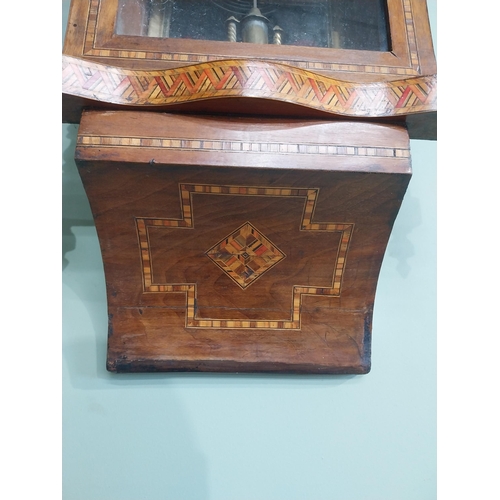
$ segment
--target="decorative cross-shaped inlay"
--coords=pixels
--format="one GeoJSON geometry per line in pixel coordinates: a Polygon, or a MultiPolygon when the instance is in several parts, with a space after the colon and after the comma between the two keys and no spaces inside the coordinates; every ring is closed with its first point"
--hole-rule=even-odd
{"type": "MultiPolygon", "coordinates": [[[[334,222],[312,222],[320,189],[313,188],[264,187],[198,184],[179,184],[182,218],[158,218],[136,217],[137,232],[141,258],[144,293],[184,293],[186,297],[186,328],[269,329],[301,329],[301,298],[306,295],[333,297],[340,297],[348,250],[354,228],[354,223],[334,222]],[[273,199],[295,201],[303,200],[302,216],[297,222],[295,231],[312,235],[338,233],[338,243],[332,247],[328,276],[318,275],[312,279],[307,278],[308,272],[302,275],[304,280],[290,284],[290,306],[284,314],[274,318],[242,318],[237,315],[221,317],[200,317],[198,313],[200,306],[197,288],[204,282],[194,275],[192,280],[174,280],[158,281],[153,272],[153,261],[155,254],[153,247],[153,232],[158,238],[159,230],[176,231],[195,230],[193,195],[221,196],[229,199],[243,197],[255,204],[264,199],[273,199]]],[[[291,254],[287,255],[247,221],[209,249],[186,258],[190,268],[198,269],[201,263],[191,266],[200,256],[208,257],[241,288],[237,293],[242,293],[250,284],[264,281],[257,279],[275,266],[291,259],[291,254]]],[[[191,238],[189,246],[180,245],[185,256],[197,242],[197,238],[191,238]]],[[[295,275],[295,270],[289,270],[290,275],[295,275]]],[[[247,209],[253,208],[247,204],[247,209]]]]}
{"type": "Polygon", "coordinates": [[[207,251],[206,255],[230,277],[235,282],[244,289],[268,271],[285,257],[284,253],[279,250],[271,241],[264,236],[253,226],[247,222],[207,251]]]}

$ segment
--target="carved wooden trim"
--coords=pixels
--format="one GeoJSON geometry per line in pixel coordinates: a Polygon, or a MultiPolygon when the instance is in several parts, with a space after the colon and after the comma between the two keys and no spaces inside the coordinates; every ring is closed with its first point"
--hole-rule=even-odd
{"type": "Polygon", "coordinates": [[[276,63],[239,59],[215,61],[178,68],[162,70],[130,70],[96,63],[68,56],[63,56],[63,93],[92,100],[121,105],[153,107],[220,98],[238,97],[268,99],[304,106],[332,114],[351,117],[391,117],[437,110],[437,81],[435,75],[412,78],[397,81],[362,84],[342,81],[298,68],[276,63]]]}

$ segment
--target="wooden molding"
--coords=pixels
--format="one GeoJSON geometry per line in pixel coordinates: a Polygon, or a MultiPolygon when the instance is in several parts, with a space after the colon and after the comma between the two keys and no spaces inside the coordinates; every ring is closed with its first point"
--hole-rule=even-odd
{"type": "Polygon", "coordinates": [[[287,64],[307,70],[317,71],[330,75],[349,74],[348,80],[356,80],[359,75],[369,75],[376,81],[435,73],[435,61],[426,14],[425,0],[388,0],[388,8],[390,13],[391,51],[384,52],[311,47],[284,46],[275,47],[271,45],[261,46],[252,45],[250,53],[247,44],[179,39],[162,39],[140,36],[115,35],[115,22],[118,0],[82,0],[76,3],[70,14],[64,50],[65,54],[133,69],[150,67],[158,69],[235,58],[252,58],[287,64]]]}
{"type": "Polygon", "coordinates": [[[365,83],[346,82],[302,69],[282,64],[242,59],[222,60],[163,70],[130,70],[101,64],[78,58],[63,55],[62,85],[64,94],[81,98],[97,103],[107,103],[126,107],[139,106],[149,110],[161,109],[167,106],[224,98],[263,99],[287,103],[333,115],[352,118],[381,118],[403,116],[437,111],[437,80],[435,75],[415,77],[389,82],[365,83]]]}

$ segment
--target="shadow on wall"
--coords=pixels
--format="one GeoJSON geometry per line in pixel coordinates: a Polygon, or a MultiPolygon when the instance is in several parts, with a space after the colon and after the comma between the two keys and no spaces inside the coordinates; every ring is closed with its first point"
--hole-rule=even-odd
{"type": "Polygon", "coordinates": [[[93,219],[89,204],[75,164],[74,157],[78,125],[66,125],[66,136],[63,142],[63,148],[62,196],[62,243],[63,271],[68,264],[66,254],[75,249],[76,238],[71,229],[74,226],[94,227],[93,219]]]}
{"type": "Polygon", "coordinates": [[[107,302],[101,254],[91,210],[74,161],[77,126],[66,125],[63,149],[63,321],[64,402],[66,427],[71,430],[65,431],[65,497],[80,500],[82,493],[78,488],[83,478],[92,478],[84,498],[112,497],[117,492],[128,492],[128,498],[141,498],[146,491],[149,498],[205,500],[209,498],[208,471],[208,457],[201,449],[179,386],[201,389],[232,387],[245,388],[272,384],[283,388],[303,386],[313,389],[320,387],[336,388],[347,382],[354,385],[362,383],[362,377],[352,375],[338,376],[307,376],[251,374],[167,373],[117,374],[107,372],[105,366],[107,342],[107,302]],[[76,451],[87,446],[87,454],[76,451]]]}
{"type": "Polygon", "coordinates": [[[63,303],[63,359],[64,367],[63,388],[63,401],[65,428],[63,439],[65,452],[63,486],[65,498],[82,499],[103,497],[112,498],[117,491],[126,492],[129,498],[141,498],[145,491],[150,498],[195,499],[208,500],[207,459],[200,449],[189,418],[189,414],[172,383],[176,379],[165,374],[136,374],[118,375],[107,372],[105,366],[107,339],[107,308],[104,277],[98,240],[91,212],[74,160],[77,126],[66,126],[63,148],[63,303]],[[85,489],[80,486],[85,477],[85,489]]]}
{"type": "Polygon", "coordinates": [[[390,243],[387,248],[387,254],[398,261],[396,269],[403,278],[407,278],[411,270],[410,260],[415,254],[415,248],[410,238],[411,232],[422,223],[420,203],[419,199],[411,195],[411,187],[409,187],[406,193],[399,213],[390,236],[390,243]]]}

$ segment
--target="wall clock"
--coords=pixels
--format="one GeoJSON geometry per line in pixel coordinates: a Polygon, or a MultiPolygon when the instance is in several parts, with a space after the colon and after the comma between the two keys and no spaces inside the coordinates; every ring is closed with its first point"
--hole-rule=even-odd
{"type": "Polygon", "coordinates": [[[410,138],[435,139],[436,97],[436,69],[425,4],[422,0],[321,0],[267,1],[227,0],[73,0],[63,54],[63,122],[80,123],[75,158],[92,209],[102,252],[106,281],[109,318],[107,367],[112,371],[200,371],[322,373],[367,373],[370,368],[371,323],[377,280],[388,238],[411,176],[410,138]]]}

